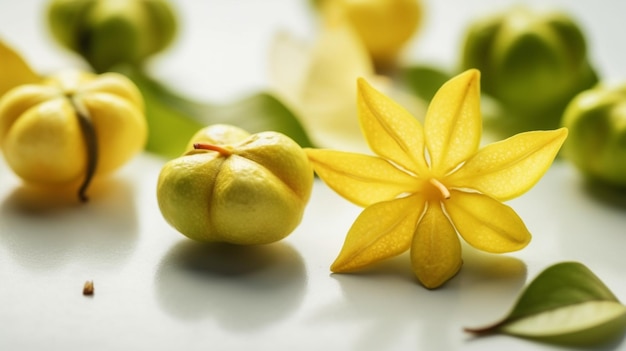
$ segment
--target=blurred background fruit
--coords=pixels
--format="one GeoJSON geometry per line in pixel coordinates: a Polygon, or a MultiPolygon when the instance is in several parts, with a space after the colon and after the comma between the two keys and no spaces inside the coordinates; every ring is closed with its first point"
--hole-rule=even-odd
{"type": "Polygon", "coordinates": [[[421,1],[417,0],[316,0],[316,5],[321,9],[324,20],[329,21],[346,20],[355,30],[370,54],[377,69],[384,70],[394,65],[400,54],[417,32],[422,21],[423,11],[421,1]]]}
{"type": "Polygon", "coordinates": [[[461,61],[462,69],[477,68],[483,73],[481,83],[483,91],[498,101],[511,118],[519,118],[520,127],[527,130],[553,128],[558,127],[564,107],[579,92],[594,85],[598,79],[588,59],[586,40],[580,27],[569,15],[559,12],[541,12],[522,7],[512,7],[504,12],[478,19],[471,23],[464,41],[461,61]]]}
{"type": "Polygon", "coordinates": [[[569,129],[569,136],[564,146],[564,155],[569,160],[588,177],[616,187],[626,188],[626,83],[612,87],[599,86],[581,93],[574,98],[568,106],[564,114],[563,125],[569,129]]]}
{"type": "Polygon", "coordinates": [[[165,49],[173,40],[177,31],[177,19],[172,6],[167,0],[52,0],[49,4],[47,15],[48,24],[54,38],[65,47],[79,54],[98,72],[106,71],[119,64],[125,64],[139,65],[151,56],[165,49]]]}

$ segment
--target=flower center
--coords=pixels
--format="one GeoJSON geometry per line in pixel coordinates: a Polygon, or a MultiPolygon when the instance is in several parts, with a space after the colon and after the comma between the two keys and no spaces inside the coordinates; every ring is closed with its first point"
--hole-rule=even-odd
{"type": "Polygon", "coordinates": [[[436,178],[430,178],[427,183],[424,184],[423,190],[427,200],[439,201],[449,199],[451,194],[448,188],[436,178]]]}

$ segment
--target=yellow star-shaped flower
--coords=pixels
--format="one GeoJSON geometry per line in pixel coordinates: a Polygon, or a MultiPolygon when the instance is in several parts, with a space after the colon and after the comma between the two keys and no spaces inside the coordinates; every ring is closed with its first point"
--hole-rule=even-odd
{"type": "Polygon", "coordinates": [[[412,268],[420,282],[427,288],[437,288],[458,273],[462,263],[459,235],[473,247],[487,252],[500,253],[520,250],[530,242],[531,235],[518,215],[502,201],[517,197],[531,188],[549,168],[567,136],[567,129],[523,133],[479,149],[482,129],[480,106],[479,71],[468,70],[444,84],[430,103],[423,126],[403,108],[373,88],[363,79],[358,80],[358,113],[363,134],[375,156],[323,149],[307,149],[308,156],[320,178],[338,194],[358,205],[366,207],[349,230],[343,248],[330,269],[334,272],[350,272],[410,250],[412,268]]]}

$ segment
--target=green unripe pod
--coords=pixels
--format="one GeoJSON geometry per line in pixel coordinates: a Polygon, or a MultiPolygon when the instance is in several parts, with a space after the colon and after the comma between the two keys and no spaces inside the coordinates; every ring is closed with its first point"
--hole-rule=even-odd
{"type": "Polygon", "coordinates": [[[613,186],[626,188],[626,84],[620,86],[609,88],[600,86],[583,92],[576,96],[568,106],[563,117],[563,125],[569,129],[569,137],[564,146],[564,155],[571,161],[585,174],[591,178],[613,186]]]}
{"type": "Polygon", "coordinates": [[[55,39],[65,47],[80,54],[95,70],[100,72],[109,70],[116,65],[125,63],[136,65],[140,64],[149,57],[165,49],[172,41],[176,35],[177,22],[173,9],[167,0],[52,0],[49,6],[47,15],[49,27],[55,39]]]}
{"type": "MultiPolygon", "coordinates": [[[[483,91],[501,102],[507,109],[514,110],[520,115],[528,115],[541,111],[552,110],[560,106],[562,110],[569,100],[579,92],[592,86],[597,82],[597,77],[588,60],[586,42],[580,27],[566,14],[554,12],[537,13],[522,7],[514,7],[509,11],[476,21],[470,27],[464,43],[462,58],[463,69],[476,68],[481,71],[481,84],[483,91]]],[[[560,113],[553,113],[549,118],[554,119],[554,124],[558,124],[560,113]]]]}

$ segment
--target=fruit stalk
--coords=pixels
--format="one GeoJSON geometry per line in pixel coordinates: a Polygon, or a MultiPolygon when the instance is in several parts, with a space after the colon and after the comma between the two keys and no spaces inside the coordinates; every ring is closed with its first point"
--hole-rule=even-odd
{"type": "Polygon", "coordinates": [[[78,198],[83,202],[89,201],[86,192],[93,178],[98,161],[98,146],[96,133],[91,116],[83,104],[73,96],[69,95],[68,98],[74,109],[79,122],[87,153],[85,177],[78,191],[78,198]]]}
{"type": "Polygon", "coordinates": [[[206,150],[215,151],[223,155],[229,155],[233,153],[229,150],[225,148],[216,145],[203,143],[193,143],[193,148],[197,150],[199,149],[206,150]]]}

